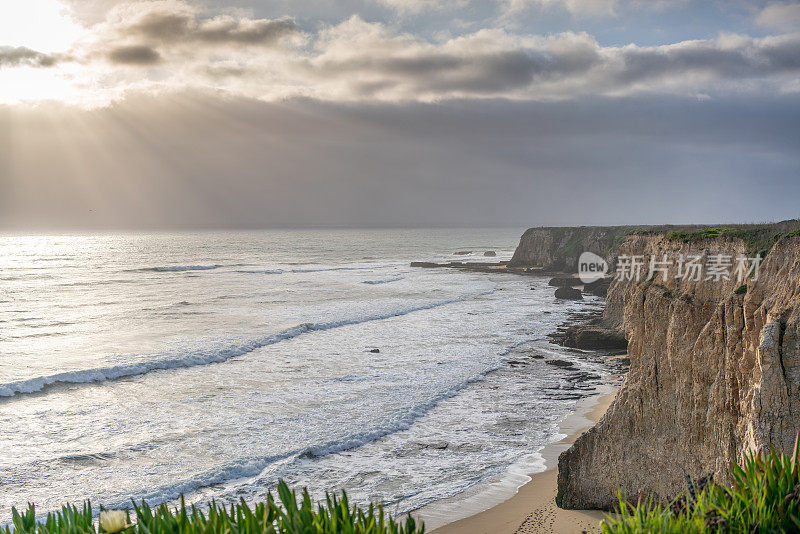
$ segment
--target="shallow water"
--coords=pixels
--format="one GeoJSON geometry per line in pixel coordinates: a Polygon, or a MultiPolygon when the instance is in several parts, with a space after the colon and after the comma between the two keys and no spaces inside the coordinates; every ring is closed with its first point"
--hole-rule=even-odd
{"type": "Polygon", "coordinates": [[[601,305],[600,301],[557,303],[543,278],[410,268],[410,261],[483,260],[483,250],[496,250],[498,260],[510,258],[521,232],[517,230],[292,231],[62,236],[0,236],[0,515],[7,522],[11,506],[34,502],[42,512],[89,497],[107,507],[126,506],[130,498],[161,502],[184,494],[191,501],[262,498],[280,477],[318,493],[326,489],[346,489],[356,501],[381,501],[402,512],[456,493],[503,472],[524,456],[536,470],[538,450],[559,438],[558,425],[608,372],[599,361],[552,346],[544,338],[573,311],[601,305]],[[553,358],[576,361],[573,370],[547,364],[553,358]],[[472,256],[452,256],[458,250],[474,250],[472,256]]]}

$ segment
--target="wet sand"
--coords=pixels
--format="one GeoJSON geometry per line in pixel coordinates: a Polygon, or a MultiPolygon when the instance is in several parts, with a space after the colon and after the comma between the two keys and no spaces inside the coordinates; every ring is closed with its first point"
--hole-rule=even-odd
{"type": "MultiPolygon", "coordinates": [[[[557,488],[557,463],[558,455],[569,447],[573,441],[601,418],[616,395],[616,391],[598,398],[599,402],[578,420],[583,421],[577,428],[564,430],[571,433],[565,439],[544,449],[542,453],[545,458],[547,470],[531,476],[531,480],[522,486],[513,497],[493,507],[435,529],[431,534],[509,534],[554,533],[565,534],[587,532],[599,532],[599,523],[605,516],[604,512],[592,511],[562,510],[556,506],[555,499],[557,488]]],[[[424,508],[419,515],[425,518],[424,508]]]]}

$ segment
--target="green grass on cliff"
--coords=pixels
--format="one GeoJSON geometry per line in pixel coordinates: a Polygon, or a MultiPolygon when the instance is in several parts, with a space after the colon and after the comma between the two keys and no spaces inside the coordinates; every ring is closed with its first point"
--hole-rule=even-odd
{"type": "Polygon", "coordinates": [[[733,465],[733,483],[729,488],[709,483],[701,488],[693,483],[686,493],[668,505],[650,501],[633,505],[620,498],[620,512],[613,518],[606,519],[601,525],[602,534],[662,533],[666,534],[733,533],[800,533],[800,475],[798,471],[798,448],[796,444],[794,455],[790,456],[771,452],[765,454],[749,455],[742,466],[733,465]]]}
{"type": "Polygon", "coordinates": [[[580,254],[585,251],[585,241],[594,241],[601,256],[606,256],[615,253],[628,235],[641,231],[647,227],[633,226],[610,226],[606,227],[549,227],[552,237],[549,253],[552,258],[562,261],[568,257],[577,261],[580,254]]]}
{"type": "Polygon", "coordinates": [[[721,238],[728,238],[739,239],[744,242],[748,253],[751,257],[757,254],[764,257],[776,242],[783,238],[800,234],[797,228],[799,221],[795,220],[790,220],[778,223],[738,225],[711,227],[689,227],[672,229],[664,232],[666,239],[688,243],[697,242],[708,239],[721,238]]]}
{"type": "Polygon", "coordinates": [[[339,497],[328,495],[324,504],[315,505],[305,489],[299,497],[282,482],[278,486],[278,500],[270,494],[267,501],[250,507],[243,501],[228,508],[211,503],[208,508],[182,505],[173,510],[163,504],[153,509],[144,503],[133,505],[133,512],[126,512],[127,519],[122,528],[105,529],[103,519],[96,521],[89,501],[80,508],[66,504],[60,512],[48,514],[44,520],[37,521],[34,505],[30,505],[25,512],[12,511],[13,525],[0,530],[4,534],[97,534],[105,532],[117,532],[121,534],[414,534],[424,534],[424,526],[408,516],[403,522],[396,521],[379,506],[363,509],[349,506],[346,493],[339,497]]]}
{"type": "Polygon", "coordinates": [[[745,243],[748,253],[752,255],[759,254],[763,257],[782,236],[782,234],[769,227],[714,227],[710,228],[705,228],[689,231],[675,231],[667,232],[666,239],[677,240],[685,242],[694,242],[712,238],[725,237],[740,239],[745,243]]]}

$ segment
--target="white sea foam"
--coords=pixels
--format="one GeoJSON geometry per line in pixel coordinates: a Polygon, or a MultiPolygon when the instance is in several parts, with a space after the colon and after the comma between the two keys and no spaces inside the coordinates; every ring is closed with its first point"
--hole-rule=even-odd
{"type": "Polygon", "coordinates": [[[293,468],[291,464],[308,459],[319,460],[325,457],[355,449],[384,437],[410,428],[414,421],[425,415],[441,401],[452,397],[470,384],[483,379],[487,373],[496,370],[497,366],[484,368],[479,374],[456,384],[441,394],[437,395],[405,412],[399,419],[386,420],[378,427],[359,430],[343,438],[300,449],[294,449],[280,455],[242,458],[195,475],[189,479],[176,484],[168,484],[112,505],[111,508],[121,508],[127,506],[131,499],[152,502],[164,502],[178,499],[180,496],[190,494],[206,487],[222,484],[229,486],[251,482],[268,470],[275,470],[277,466],[289,471],[293,468]]]}
{"type": "Polygon", "coordinates": [[[245,274],[286,274],[284,273],[300,274],[342,271],[369,271],[386,269],[400,266],[401,264],[377,264],[379,265],[357,266],[325,266],[311,267],[289,268],[284,269],[280,268],[248,269],[239,269],[234,272],[245,274]]]}
{"type": "Polygon", "coordinates": [[[58,384],[82,384],[102,382],[145,374],[154,371],[185,368],[224,362],[230,359],[244,355],[255,350],[284,340],[293,338],[307,332],[321,331],[348,325],[387,319],[462,301],[473,295],[466,295],[453,299],[433,302],[417,306],[397,309],[374,315],[323,323],[304,323],[277,333],[252,339],[244,343],[236,344],[219,350],[201,351],[195,353],[149,358],[145,357],[142,362],[59,373],[0,385],[0,397],[12,397],[16,395],[33,393],[58,384]]]}
{"type": "Polygon", "coordinates": [[[368,280],[361,282],[364,284],[373,285],[377,285],[395,282],[399,281],[404,279],[404,277],[400,276],[398,277],[390,278],[386,279],[372,280],[368,280]]]}
{"type": "Polygon", "coordinates": [[[138,269],[125,269],[129,272],[134,271],[144,271],[167,272],[197,271],[200,270],[214,270],[222,266],[218,265],[171,265],[150,267],[146,267],[138,269]]]}
{"type": "Polygon", "coordinates": [[[330,271],[350,271],[373,270],[384,269],[398,266],[401,264],[392,264],[390,265],[381,265],[359,266],[331,266],[317,267],[299,268],[291,269],[291,273],[310,273],[330,271]]]}

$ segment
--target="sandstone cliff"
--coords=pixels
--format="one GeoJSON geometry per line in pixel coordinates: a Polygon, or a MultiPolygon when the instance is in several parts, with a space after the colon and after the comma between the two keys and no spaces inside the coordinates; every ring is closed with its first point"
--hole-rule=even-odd
{"type": "Polygon", "coordinates": [[[729,482],[731,461],[741,461],[746,451],[763,449],[771,444],[783,451],[790,451],[800,424],[800,239],[797,220],[740,232],[644,233],[628,235],[620,247],[620,255],[664,256],[725,254],[754,256],[764,244],[771,247],[762,262],[757,281],[747,281],[746,290],[734,279],[693,281],[675,277],[675,267],[670,268],[665,281],[660,275],[653,281],[615,281],[610,288],[603,320],[610,325],[619,325],[627,338],[631,367],[614,402],[600,423],[579,438],[559,459],[558,504],[565,508],[610,508],[616,505],[618,488],[630,497],[654,495],[668,500],[685,489],[685,476],[712,475],[717,482],[729,482]]]}

